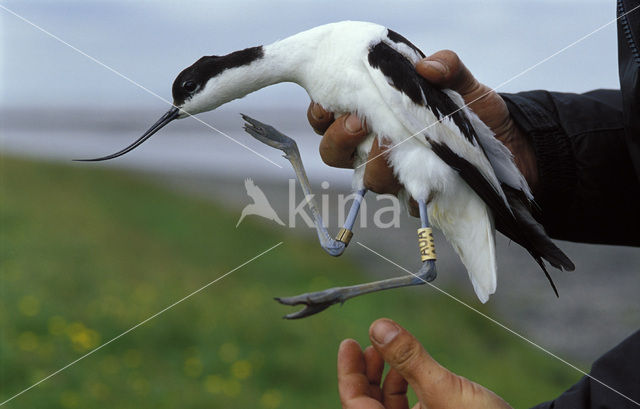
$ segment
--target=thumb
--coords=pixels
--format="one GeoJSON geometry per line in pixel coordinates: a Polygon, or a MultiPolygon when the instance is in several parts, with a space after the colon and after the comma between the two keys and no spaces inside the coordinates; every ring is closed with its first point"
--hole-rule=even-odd
{"type": "Polygon", "coordinates": [[[419,74],[429,81],[443,88],[450,88],[461,94],[463,97],[476,91],[481,85],[460,59],[458,55],[454,52],[449,50],[441,50],[428,57],[421,60],[416,64],[416,69],[419,74]]]}
{"type": "Polygon", "coordinates": [[[451,397],[455,387],[457,376],[439,364],[431,357],[414,336],[391,320],[383,318],[372,323],[369,332],[370,338],[373,346],[390,366],[407,380],[419,398],[421,402],[428,403],[434,407],[439,407],[439,403],[444,402],[451,397]]]}

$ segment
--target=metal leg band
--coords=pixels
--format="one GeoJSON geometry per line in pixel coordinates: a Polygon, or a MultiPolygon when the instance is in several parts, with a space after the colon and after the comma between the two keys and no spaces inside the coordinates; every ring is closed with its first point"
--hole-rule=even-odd
{"type": "Polygon", "coordinates": [[[433,230],[429,227],[418,228],[418,242],[421,259],[421,261],[436,260],[436,254],[434,240],[432,231],[433,230]]]}
{"type": "Polygon", "coordinates": [[[353,236],[353,232],[350,230],[343,227],[339,231],[336,237],[336,240],[345,243],[346,246],[350,241],[353,236]]]}

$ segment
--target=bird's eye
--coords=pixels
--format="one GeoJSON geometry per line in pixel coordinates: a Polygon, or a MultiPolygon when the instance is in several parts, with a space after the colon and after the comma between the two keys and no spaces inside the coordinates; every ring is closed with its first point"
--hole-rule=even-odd
{"type": "Polygon", "coordinates": [[[196,83],[193,81],[185,81],[183,84],[183,89],[188,92],[192,92],[195,91],[196,87],[196,83]]]}

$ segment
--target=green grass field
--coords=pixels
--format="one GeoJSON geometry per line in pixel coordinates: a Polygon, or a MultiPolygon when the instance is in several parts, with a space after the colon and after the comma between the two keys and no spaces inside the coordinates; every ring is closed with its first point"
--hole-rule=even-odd
{"type": "MultiPolygon", "coordinates": [[[[335,371],[335,357],[339,341],[350,336],[367,345],[367,328],[372,321],[383,316],[393,318],[417,335],[436,359],[449,368],[492,389],[516,407],[526,407],[554,397],[577,380],[579,374],[528,345],[483,318],[428,287],[392,291],[356,299],[305,320],[285,321],[280,316],[291,311],[271,298],[365,281],[367,277],[347,256],[336,259],[327,256],[313,240],[308,241],[250,218],[236,231],[238,212],[231,214],[206,201],[185,197],[142,182],[123,172],[98,170],[86,165],[67,166],[38,163],[3,157],[1,161],[0,346],[0,402],[6,399],[279,242],[283,244],[5,405],[11,408],[339,408],[335,371]]],[[[389,274],[401,274],[390,267],[389,274]]]]}

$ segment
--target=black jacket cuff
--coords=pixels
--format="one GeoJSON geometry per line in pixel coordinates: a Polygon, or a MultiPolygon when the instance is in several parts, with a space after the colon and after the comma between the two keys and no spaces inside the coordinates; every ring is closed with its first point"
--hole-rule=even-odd
{"type": "Polygon", "coordinates": [[[574,200],[577,180],[576,160],[570,139],[559,122],[557,113],[549,111],[547,107],[553,107],[550,95],[545,91],[531,91],[518,94],[501,94],[507,105],[509,111],[515,122],[531,141],[535,152],[538,169],[539,187],[536,196],[536,201],[544,212],[540,215],[545,225],[553,219],[562,220],[569,204],[574,200]]]}

